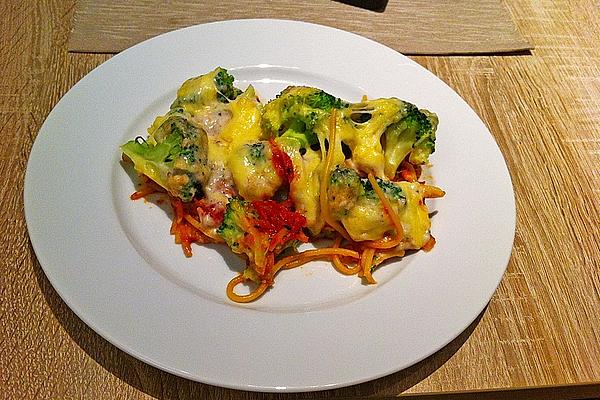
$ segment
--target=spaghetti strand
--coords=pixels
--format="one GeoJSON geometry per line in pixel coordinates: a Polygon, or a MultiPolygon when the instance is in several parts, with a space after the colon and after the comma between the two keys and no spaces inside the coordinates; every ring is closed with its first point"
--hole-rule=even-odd
{"type": "Polygon", "coordinates": [[[327,195],[329,180],[329,175],[332,165],[336,142],[337,138],[336,134],[337,126],[336,120],[337,110],[333,108],[329,123],[329,138],[328,136],[329,147],[325,156],[326,161],[322,175],[319,200],[320,200],[321,213],[324,221],[334,229],[347,240],[353,241],[343,227],[338,222],[333,219],[329,213],[329,208],[327,195]]]}
{"type": "Polygon", "coordinates": [[[266,282],[262,282],[252,291],[249,294],[243,295],[236,294],[234,289],[238,285],[247,281],[247,279],[241,274],[232,279],[228,284],[226,289],[226,293],[228,297],[233,301],[239,303],[248,303],[253,301],[260,297],[267,290],[269,286],[266,282]]]}
{"type": "MultiPolygon", "coordinates": [[[[341,273],[345,275],[352,275],[356,274],[360,271],[361,267],[358,261],[355,266],[351,268],[349,267],[340,260],[340,256],[336,254],[332,258],[333,264],[336,269],[341,273]]],[[[342,237],[338,237],[334,242],[333,248],[337,248],[340,246],[343,239],[342,237]]]]}

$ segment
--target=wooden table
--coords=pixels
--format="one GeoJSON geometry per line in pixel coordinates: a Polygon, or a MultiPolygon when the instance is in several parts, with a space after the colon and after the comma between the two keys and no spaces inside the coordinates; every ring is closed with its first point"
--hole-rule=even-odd
{"type": "MultiPolygon", "coordinates": [[[[505,0],[522,34],[536,47],[531,53],[496,56],[412,57],[453,87],[478,113],[493,133],[506,159],[514,183],[518,217],[513,253],[506,275],[486,310],[465,332],[438,353],[402,372],[357,386],[314,394],[319,397],[384,396],[428,394],[446,398],[575,398],[600,396],[600,14],[598,1],[505,0]]],[[[3,228],[0,241],[0,398],[205,398],[236,399],[279,398],[284,396],[234,391],[192,382],[158,370],[127,355],[98,336],[71,312],[48,282],[32,250],[23,215],[23,181],[29,152],[40,126],[60,97],[89,71],[111,55],[69,54],[66,49],[75,1],[11,0],[0,2],[0,80],[0,224],[3,228]]]]}

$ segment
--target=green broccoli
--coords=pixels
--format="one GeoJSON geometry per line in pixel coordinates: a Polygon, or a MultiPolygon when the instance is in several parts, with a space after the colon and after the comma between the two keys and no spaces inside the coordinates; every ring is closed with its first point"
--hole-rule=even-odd
{"type": "Polygon", "coordinates": [[[242,92],[242,91],[234,86],[234,77],[225,69],[219,67],[208,73],[186,80],[177,91],[177,97],[170,107],[171,111],[193,111],[200,106],[215,106],[215,103],[228,103],[236,99],[242,92]]]}
{"type": "Polygon", "coordinates": [[[426,116],[428,122],[427,129],[421,129],[417,131],[416,140],[413,146],[413,149],[408,160],[413,164],[418,165],[426,164],[428,161],[429,155],[435,151],[435,141],[436,137],[435,134],[437,129],[438,123],[437,115],[426,110],[420,110],[422,114],[426,116]]]}
{"type": "Polygon", "coordinates": [[[172,194],[184,201],[189,201],[202,191],[202,185],[206,183],[210,171],[207,164],[207,134],[189,121],[189,115],[178,111],[174,111],[161,118],[152,126],[147,140],[139,137],[122,145],[121,150],[134,164],[136,171],[147,176],[172,194]]]}
{"type": "Polygon", "coordinates": [[[359,183],[360,177],[355,170],[341,165],[337,165],[330,173],[330,186],[355,186],[359,183]]]}
{"type": "MultiPolygon", "coordinates": [[[[276,195],[278,191],[283,185],[284,181],[275,166],[275,159],[269,142],[263,141],[245,143],[234,150],[229,154],[228,165],[229,170],[232,171],[232,178],[238,193],[243,198],[250,201],[257,200],[269,199],[276,195]]],[[[293,174],[291,169],[288,173],[293,174]]]]}
{"type": "Polygon", "coordinates": [[[390,178],[394,176],[399,165],[408,155],[411,163],[417,165],[427,164],[429,155],[435,151],[435,133],[437,128],[438,120],[436,115],[426,110],[420,110],[412,104],[405,102],[405,108],[399,112],[404,115],[399,121],[389,126],[384,133],[385,139],[385,146],[384,150],[385,160],[385,174],[390,178]]]}
{"type": "Polygon", "coordinates": [[[280,137],[293,138],[297,140],[300,144],[300,148],[306,148],[310,146],[318,143],[318,139],[315,133],[311,131],[307,131],[305,123],[300,120],[294,120],[290,125],[280,137]]]}
{"type": "Polygon", "coordinates": [[[346,215],[349,209],[353,207],[357,200],[363,193],[363,188],[360,176],[355,170],[338,165],[331,173],[329,183],[327,190],[329,207],[332,214],[338,218],[346,215]]]}
{"type": "Polygon", "coordinates": [[[231,198],[228,203],[223,220],[217,231],[220,236],[235,253],[246,255],[248,260],[247,268],[254,272],[245,272],[246,276],[252,279],[259,277],[263,280],[272,280],[274,271],[269,268],[277,256],[283,251],[289,248],[295,248],[301,241],[305,241],[305,236],[302,229],[306,226],[306,219],[300,214],[291,210],[283,203],[278,203],[272,200],[246,202],[240,198],[231,198]],[[284,237],[279,234],[283,229],[284,237]]]}
{"type": "MultiPolygon", "coordinates": [[[[348,202],[343,212],[333,215],[336,219],[340,221],[352,239],[356,241],[371,240],[377,240],[383,237],[389,232],[394,229],[392,222],[387,214],[383,205],[373,187],[368,179],[358,179],[358,188],[356,177],[352,181],[354,186],[353,193],[354,198],[352,202],[348,202]]],[[[377,183],[395,210],[402,209],[406,203],[406,194],[399,183],[376,178],[377,183]]]]}
{"type": "Polygon", "coordinates": [[[263,163],[266,161],[265,146],[265,142],[258,142],[246,144],[247,148],[248,161],[255,165],[258,163],[263,163]]]}
{"type": "Polygon", "coordinates": [[[239,253],[240,251],[240,240],[244,237],[245,233],[243,226],[246,219],[246,211],[248,203],[238,198],[232,198],[228,202],[223,221],[217,230],[217,234],[221,237],[234,252],[239,253]]]}
{"type": "Polygon", "coordinates": [[[283,91],[265,106],[263,114],[263,125],[266,131],[271,137],[284,136],[293,136],[309,146],[319,144],[318,132],[325,129],[330,114],[333,108],[341,109],[347,107],[348,103],[317,88],[290,86],[283,91]]]}
{"type": "Polygon", "coordinates": [[[227,103],[230,101],[235,100],[242,92],[241,90],[233,86],[234,78],[227,70],[222,68],[218,68],[214,80],[218,92],[217,96],[220,102],[227,103]]]}
{"type": "Polygon", "coordinates": [[[327,93],[322,90],[316,90],[304,97],[304,102],[309,106],[313,108],[328,111],[330,111],[334,108],[339,109],[347,107],[347,103],[341,99],[327,93]]]}
{"type": "Polygon", "coordinates": [[[197,145],[193,144],[189,144],[184,147],[181,147],[181,150],[179,154],[179,157],[183,158],[187,163],[194,163],[197,159],[197,154],[199,150],[197,145]]]}
{"type": "MultiPolygon", "coordinates": [[[[378,185],[389,199],[393,201],[403,201],[406,197],[404,192],[402,188],[394,182],[380,179],[381,178],[375,178],[378,185]]],[[[374,190],[374,189],[369,180],[363,180],[362,182],[363,192],[364,196],[370,199],[378,199],[378,197],[374,190]]]]}

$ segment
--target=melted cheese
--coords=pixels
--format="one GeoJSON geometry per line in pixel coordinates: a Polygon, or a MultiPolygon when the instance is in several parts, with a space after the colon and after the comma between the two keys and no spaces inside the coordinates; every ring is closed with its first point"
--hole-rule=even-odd
{"type": "Polygon", "coordinates": [[[240,146],[232,153],[228,160],[228,165],[239,194],[246,200],[264,200],[272,198],[283,182],[272,164],[272,151],[268,142],[256,142],[240,146]],[[258,146],[260,154],[257,158],[253,153],[251,146],[258,146]]]}
{"type": "Polygon", "coordinates": [[[406,206],[397,211],[403,227],[405,239],[416,249],[420,248],[429,240],[431,223],[429,217],[428,210],[425,204],[423,196],[423,186],[417,182],[396,182],[402,188],[406,198],[406,206]]]}
{"type": "Polygon", "coordinates": [[[399,113],[403,104],[401,100],[392,98],[390,99],[379,99],[357,104],[345,109],[339,110],[343,117],[338,120],[337,128],[340,134],[340,139],[349,146],[352,152],[352,161],[357,168],[366,173],[372,173],[378,177],[384,177],[384,170],[385,158],[381,143],[381,137],[387,127],[391,124],[398,121],[399,117],[399,113]],[[360,123],[353,121],[353,115],[358,115],[367,110],[371,116],[369,120],[365,122],[360,123]]]}
{"type": "Polygon", "coordinates": [[[185,112],[189,113],[194,121],[209,131],[208,158],[210,162],[226,165],[230,154],[243,144],[261,139],[263,135],[261,127],[261,108],[254,89],[251,85],[234,100],[225,103],[219,100],[219,94],[214,82],[218,69],[210,73],[185,81],[177,92],[177,98],[172,107],[182,107],[185,112]]]}
{"type": "Polygon", "coordinates": [[[290,196],[294,203],[295,209],[307,218],[307,226],[313,234],[318,234],[324,226],[324,222],[320,216],[320,205],[319,201],[320,181],[320,177],[323,165],[321,161],[320,153],[308,148],[303,156],[300,152],[300,144],[296,139],[288,137],[278,137],[276,142],[291,159],[294,167],[294,177],[290,186],[290,196]]]}
{"type": "Polygon", "coordinates": [[[218,71],[216,68],[215,70],[207,74],[186,80],[178,90],[177,93],[177,100],[182,106],[185,111],[193,115],[200,109],[207,106],[211,106],[218,102],[217,95],[218,93],[214,81],[216,75],[218,71]]]}
{"type": "Polygon", "coordinates": [[[229,103],[222,103],[217,100],[212,104],[206,104],[202,102],[191,104],[186,104],[187,109],[193,116],[195,120],[202,120],[204,125],[209,125],[213,128],[219,127],[208,136],[208,158],[210,162],[217,162],[225,165],[232,152],[242,145],[262,138],[261,121],[261,110],[254,89],[250,86],[245,92],[229,103]]]}
{"type": "Polygon", "coordinates": [[[377,240],[383,238],[385,234],[393,229],[391,222],[385,214],[384,210],[378,199],[369,199],[363,196],[348,211],[346,215],[342,216],[341,221],[351,238],[356,241],[377,240]]]}
{"type": "Polygon", "coordinates": [[[230,152],[234,151],[240,146],[246,143],[262,139],[263,135],[261,127],[261,110],[254,89],[251,85],[245,92],[240,95],[233,101],[229,103],[231,118],[223,128],[218,136],[213,136],[214,140],[209,139],[209,161],[211,158],[211,149],[212,151],[212,157],[222,160],[229,158],[230,152]],[[210,148],[212,141],[213,149],[210,148]]]}
{"type": "MultiPolygon", "coordinates": [[[[418,183],[402,182],[394,183],[401,187],[405,196],[404,200],[390,201],[402,224],[405,247],[419,249],[428,241],[429,237],[430,222],[427,208],[423,200],[422,186],[418,183]]],[[[340,220],[352,238],[357,241],[374,240],[380,239],[387,235],[392,235],[394,230],[393,224],[385,212],[379,200],[373,197],[361,196],[353,207],[349,209],[347,214],[342,216],[340,220]]]]}
{"type": "MultiPolygon", "coordinates": [[[[269,144],[264,142],[264,159],[258,160],[249,153],[250,143],[258,143],[266,138],[262,128],[262,109],[252,86],[231,102],[221,102],[214,81],[216,70],[208,74],[187,80],[179,89],[173,108],[181,109],[208,135],[207,152],[208,164],[212,171],[210,178],[204,187],[206,199],[226,204],[232,196],[239,194],[246,200],[270,199],[284,183],[271,163],[272,153],[269,144]]],[[[390,125],[398,121],[403,104],[401,100],[393,98],[365,101],[337,110],[336,127],[336,141],[332,144],[333,156],[333,165],[346,164],[364,173],[370,172],[379,177],[384,177],[385,158],[381,143],[381,136],[390,125]],[[346,159],[342,147],[342,142],[350,148],[352,154],[350,159],[346,159]],[[361,113],[369,114],[370,118],[362,123],[359,117],[361,113]]],[[[294,177],[290,185],[290,196],[294,202],[296,210],[306,217],[308,228],[317,235],[324,226],[320,208],[319,197],[320,184],[324,166],[321,152],[306,148],[300,153],[301,143],[292,137],[278,137],[276,141],[291,159],[294,167],[294,177]]],[[[378,199],[372,196],[361,196],[355,202],[348,204],[345,211],[336,216],[355,241],[376,240],[394,234],[394,227],[378,199]]],[[[405,248],[421,248],[429,238],[430,223],[427,208],[424,203],[422,189],[420,183],[396,182],[403,190],[405,198],[391,203],[402,222],[405,248]]],[[[322,149],[330,138],[329,118],[319,117],[314,129],[322,149]]],[[[283,123],[278,113],[274,112],[265,121],[277,127],[283,123]]],[[[157,117],[149,131],[155,131],[166,120],[167,116],[157,117]]]]}
{"type": "MultiPolygon", "coordinates": [[[[207,158],[209,167],[213,172],[204,189],[207,198],[220,203],[226,204],[229,198],[239,193],[248,199],[267,198],[274,194],[273,187],[280,185],[274,170],[270,172],[263,168],[244,166],[244,159],[241,148],[247,143],[259,140],[263,137],[261,126],[261,110],[254,88],[250,86],[234,100],[227,102],[221,101],[214,80],[218,69],[207,74],[187,80],[178,90],[176,99],[171,108],[182,108],[184,113],[190,115],[193,122],[207,133],[207,158]]],[[[160,116],[153,125],[160,125],[163,121],[160,116]]]]}

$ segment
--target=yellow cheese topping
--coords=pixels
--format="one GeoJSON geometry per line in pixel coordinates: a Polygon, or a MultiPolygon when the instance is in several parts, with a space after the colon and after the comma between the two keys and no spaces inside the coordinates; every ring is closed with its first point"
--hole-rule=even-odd
{"type": "Polygon", "coordinates": [[[231,120],[224,127],[220,134],[212,140],[209,136],[209,161],[211,158],[211,141],[214,146],[213,157],[223,160],[228,158],[229,152],[234,151],[240,146],[246,143],[262,139],[263,137],[261,126],[261,113],[258,101],[253,87],[251,85],[248,89],[229,104],[231,115],[231,120]]]}
{"type": "Polygon", "coordinates": [[[264,200],[272,198],[283,182],[272,164],[272,151],[268,142],[263,141],[261,142],[252,142],[239,146],[231,155],[228,160],[228,165],[239,194],[246,200],[264,200]]]}
{"type": "MultiPolygon", "coordinates": [[[[209,192],[219,190],[223,181],[229,179],[234,190],[247,201],[270,199],[284,183],[272,165],[272,152],[262,126],[262,109],[252,85],[233,100],[225,101],[215,85],[217,70],[205,75],[185,81],[179,89],[171,111],[186,114],[207,133],[208,163],[214,171],[227,171],[213,177],[204,189],[209,192]]],[[[294,201],[295,209],[307,218],[307,227],[316,235],[324,226],[320,208],[319,197],[324,162],[322,149],[329,148],[333,151],[333,165],[348,165],[364,174],[369,173],[385,179],[384,168],[386,163],[381,138],[387,128],[402,117],[401,110],[405,103],[398,99],[389,99],[365,100],[361,103],[349,104],[337,110],[336,125],[336,143],[328,143],[330,124],[329,117],[321,111],[311,116],[306,104],[295,105],[297,114],[312,117],[315,121],[313,131],[321,149],[313,150],[299,139],[292,136],[277,137],[276,142],[291,159],[294,169],[294,177],[290,185],[290,198],[294,201]],[[349,148],[351,156],[342,151],[342,143],[349,148]]],[[[335,218],[340,221],[354,241],[378,240],[386,236],[394,236],[394,227],[377,196],[362,195],[351,202],[335,218]]],[[[420,183],[395,182],[402,190],[404,198],[390,201],[403,226],[405,242],[412,248],[421,248],[429,238],[430,222],[420,183]]],[[[268,126],[276,128],[282,124],[286,106],[282,97],[272,102],[264,117],[268,126]]],[[[290,97],[315,93],[313,88],[295,87],[285,90],[290,97]]],[[[155,119],[148,132],[153,132],[168,118],[169,114],[155,119]]],[[[205,193],[210,198],[212,193],[205,193]]]]}
{"type": "Polygon", "coordinates": [[[307,226],[313,234],[318,234],[324,226],[324,222],[320,217],[319,190],[320,192],[320,177],[322,166],[320,153],[307,148],[302,156],[300,149],[300,143],[296,139],[289,137],[279,137],[275,141],[291,159],[294,169],[294,177],[290,186],[290,196],[293,200],[295,209],[307,218],[307,226]]]}
{"type": "Polygon", "coordinates": [[[401,100],[392,98],[388,99],[380,99],[363,102],[344,109],[340,110],[341,117],[338,121],[337,127],[341,140],[349,146],[352,153],[352,160],[357,169],[367,173],[372,173],[378,177],[384,177],[384,168],[385,158],[381,143],[381,137],[387,127],[399,119],[399,112],[403,104],[401,100]],[[360,115],[367,113],[371,116],[369,120],[360,123],[360,115]]]}
{"type": "Polygon", "coordinates": [[[234,100],[225,103],[219,100],[219,93],[214,83],[218,68],[210,73],[185,81],[177,92],[177,99],[174,104],[182,107],[184,111],[190,114],[195,121],[199,122],[208,133],[208,161],[221,163],[227,166],[227,161],[231,153],[235,151],[239,146],[262,138],[261,119],[261,108],[254,89],[251,85],[234,100]],[[210,132],[216,124],[220,129],[210,132]]]}
{"type": "MultiPolygon", "coordinates": [[[[417,249],[422,247],[429,238],[430,221],[427,208],[424,202],[422,185],[417,182],[396,182],[395,184],[401,187],[405,198],[401,200],[390,200],[392,206],[399,217],[403,227],[404,240],[413,248],[417,249]]],[[[353,240],[360,241],[382,239],[386,234],[393,236],[394,227],[391,220],[386,214],[383,207],[377,198],[372,196],[361,196],[353,207],[349,209],[346,215],[341,216],[340,220],[353,240]]]]}

